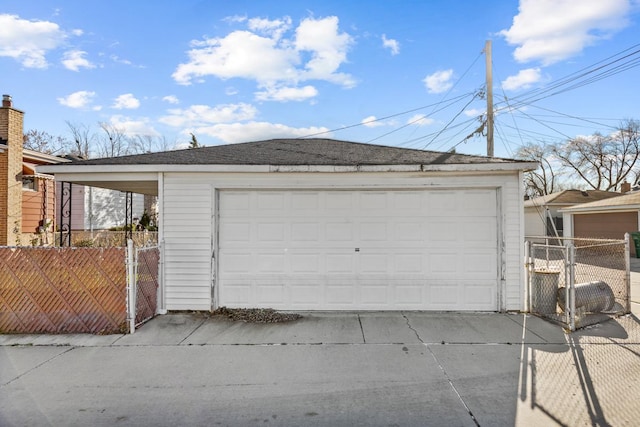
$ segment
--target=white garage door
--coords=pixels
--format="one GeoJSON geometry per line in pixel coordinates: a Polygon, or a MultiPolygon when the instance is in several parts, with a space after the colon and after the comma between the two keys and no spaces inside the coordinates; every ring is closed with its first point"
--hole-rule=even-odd
{"type": "Polygon", "coordinates": [[[237,307],[255,307],[298,310],[497,310],[497,191],[490,189],[466,190],[382,191],[221,191],[219,209],[219,239],[218,306],[237,307]]]}

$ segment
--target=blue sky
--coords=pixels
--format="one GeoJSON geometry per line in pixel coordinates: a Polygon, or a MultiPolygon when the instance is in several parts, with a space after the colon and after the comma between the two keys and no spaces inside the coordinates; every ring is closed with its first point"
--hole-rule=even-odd
{"type": "Polygon", "coordinates": [[[1,93],[12,95],[15,107],[25,111],[25,128],[70,137],[67,122],[100,131],[99,123],[108,123],[129,136],[142,135],[165,140],[165,147],[185,146],[193,132],[203,146],[282,137],[318,136],[386,145],[477,154],[486,154],[485,138],[474,134],[487,107],[482,94],[485,81],[484,41],[492,40],[494,100],[496,106],[495,155],[509,158],[525,142],[552,141],[597,132],[608,133],[624,119],[640,119],[639,91],[640,72],[639,1],[628,0],[372,1],[323,0],[319,1],[226,1],[164,0],[146,1],[4,0],[0,5],[0,64],[2,68],[1,93]]]}

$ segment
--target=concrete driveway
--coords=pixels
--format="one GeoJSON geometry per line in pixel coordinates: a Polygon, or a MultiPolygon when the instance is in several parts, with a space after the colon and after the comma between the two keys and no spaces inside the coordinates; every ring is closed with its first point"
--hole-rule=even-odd
{"type": "Polygon", "coordinates": [[[309,314],[295,322],[280,324],[249,324],[195,314],[171,314],[155,318],[132,335],[0,336],[0,426],[198,425],[287,426],[313,425],[448,426],[634,425],[640,422],[640,324],[635,316],[628,316],[567,335],[558,327],[540,319],[520,314],[395,313],[339,313],[309,314]]]}

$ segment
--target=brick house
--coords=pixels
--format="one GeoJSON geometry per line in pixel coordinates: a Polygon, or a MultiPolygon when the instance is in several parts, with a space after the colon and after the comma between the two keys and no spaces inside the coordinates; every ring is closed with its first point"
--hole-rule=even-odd
{"type": "Polygon", "coordinates": [[[55,183],[52,175],[37,173],[35,168],[40,165],[48,165],[68,162],[68,160],[23,148],[24,137],[23,126],[24,112],[14,108],[11,96],[3,94],[2,105],[0,109],[0,246],[27,245],[53,244],[53,226],[55,215],[55,183]]]}

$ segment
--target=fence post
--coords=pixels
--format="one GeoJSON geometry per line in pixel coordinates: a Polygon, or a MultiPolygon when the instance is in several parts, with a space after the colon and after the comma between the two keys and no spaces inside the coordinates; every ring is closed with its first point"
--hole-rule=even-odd
{"type": "Polygon", "coordinates": [[[569,324],[571,332],[575,331],[576,327],[575,323],[576,317],[575,284],[575,246],[573,242],[567,244],[567,250],[569,257],[569,302],[570,320],[569,324]]]}
{"type": "Polygon", "coordinates": [[[127,306],[129,325],[129,333],[133,334],[135,331],[136,303],[136,294],[135,265],[133,241],[130,238],[127,242],[127,249],[126,253],[127,263],[127,306]]]}
{"type": "Polygon", "coordinates": [[[159,255],[158,278],[157,303],[156,310],[156,314],[167,314],[165,298],[164,275],[164,251],[165,243],[163,238],[158,244],[159,255]]]}
{"type": "Polygon", "coordinates": [[[630,296],[631,292],[631,287],[630,264],[630,234],[626,232],[624,236],[625,246],[625,269],[626,267],[625,276],[625,281],[626,293],[625,310],[625,314],[631,313],[631,300],[630,296]]]}
{"type": "Polygon", "coordinates": [[[524,246],[525,254],[524,260],[525,272],[525,312],[531,312],[531,276],[531,241],[525,241],[525,248],[524,246]]]}

